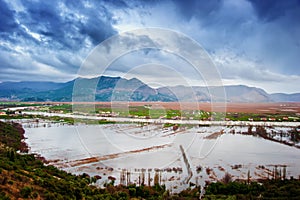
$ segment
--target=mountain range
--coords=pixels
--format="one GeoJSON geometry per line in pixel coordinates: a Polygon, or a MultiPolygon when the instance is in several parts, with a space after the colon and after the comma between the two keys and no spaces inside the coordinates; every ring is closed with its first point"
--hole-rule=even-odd
{"type": "Polygon", "coordinates": [[[34,82],[30,81],[16,82],[4,82],[0,83],[0,100],[13,101],[71,101],[78,96],[82,101],[86,100],[103,101],[157,101],[170,102],[174,101],[191,102],[210,102],[212,98],[215,101],[238,102],[300,102],[300,93],[289,94],[281,93],[269,94],[262,89],[243,85],[233,85],[221,87],[210,87],[210,88],[198,86],[174,86],[155,88],[149,86],[136,78],[128,79],[117,77],[100,76],[98,77],[89,79],[85,78],[78,78],[68,82],[63,83],[47,82],[34,82]],[[224,96],[217,94],[227,94],[224,96]]]}

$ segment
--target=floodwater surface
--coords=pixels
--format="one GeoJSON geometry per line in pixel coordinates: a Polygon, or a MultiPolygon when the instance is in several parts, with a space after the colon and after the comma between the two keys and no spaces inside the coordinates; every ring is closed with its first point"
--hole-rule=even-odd
{"type": "Polygon", "coordinates": [[[25,136],[31,152],[39,154],[58,167],[75,174],[86,173],[93,175],[100,175],[103,181],[110,175],[117,178],[116,182],[120,184],[120,173],[125,170],[132,173],[131,181],[138,183],[142,171],[146,172],[153,178],[148,182],[152,182],[155,171],[161,173],[160,182],[175,190],[178,186],[183,185],[189,174],[193,174],[190,181],[203,185],[205,180],[212,181],[221,180],[226,172],[230,173],[233,179],[246,179],[273,178],[274,174],[274,169],[278,170],[282,176],[288,177],[292,176],[297,178],[300,174],[300,149],[250,135],[232,134],[234,128],[236,133],[246,131],[248,127],[206,127],[180,128],[175,131],[171,128],[165,128],[161,125],[154,125],[142,126],[134,124],[114,124],[112,125],[100,125],[54,126],[48,127],[26,128],[25,136]],[[180,151],[180,146],[184,148],[184,152],[180,151]],[[187,159],[183,159],[183,153],[187,159]]]}

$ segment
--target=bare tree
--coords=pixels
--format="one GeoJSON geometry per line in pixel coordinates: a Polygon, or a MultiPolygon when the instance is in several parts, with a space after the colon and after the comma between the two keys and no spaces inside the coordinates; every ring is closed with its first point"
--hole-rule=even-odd
{"type": "Polygon", "coordinates": [[[230,182],[232,182],[232,177],[227,171],[222,179],[222,182],[226,184],[230,182]]]}

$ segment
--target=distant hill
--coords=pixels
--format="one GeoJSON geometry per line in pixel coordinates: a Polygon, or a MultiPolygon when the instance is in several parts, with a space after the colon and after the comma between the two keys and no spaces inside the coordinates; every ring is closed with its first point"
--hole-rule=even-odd
{"type": "Polygon", "coordinates": [[[114,77],[103,76],[89,79],[85,78],[78,78],[68,82],[63,83],[47,82],[6,82],[0,83],[0,99],[27,101],[72,101],[72,95],[82,100],[97,101],[160,101],[164,102],[179,101],[193,102],[197,101],[202,102],[210,102],[212,97],[214,100],[232,102],[300,102],[300,93],[290,94],[279,93],[273,94],[269,94],[262,89],[254,87],[250,87],[243,85],[235,85],[220,87],[209,87],[211,88],[196,86],[191,87],[185,86],[177,86],[163,87],[155,89],[149,86],[138,79],[134,78],[130,79],[126,79],[119,77],[114,77]],[[225,99],[216,95],[218,91],[227,93],[225,99]],[[73,87],[77,87],[76,91],[73,87]]]}
{"type": "Polygon", "coordinates": [[[276,102],[299,102],[300,100],[300,93],[289,94],[279,93],[275,93],[270,95],[272,100],[276,102]]]}
{"type": "Polygon", "coordinates": [[[174,95],[181,101],[193,102],[197,101],[202,102],[211,102],[211,95],[218,94],[224,94],[225,91],[225,97],[221,95],[219,96],[213,96],[213,99],[218,101],[237,102],[271,102],[273,101],[270,95],[260,88],[250,87],[242,85],[235,85],[233,86],[215,87],[211,87],[210,90],[206,87],[198,87],[200,86],[195,87],[177,86],[171,87],[159,88],[158,91],[170,95],[174,95]],[[168,89],[170,92],[165,91],[168,89]]]}
{"type": "Polygon", "coordinates": [[[41,91],[46,91],[52,89],[57,89],[63,86],[64,84],[65,83],[47,82],[38,81],[40,82],[28,81],[24,81],[22,82],[6,82],[0,83],[0,86],[1,90],[9,90],[20,91],[25,89],[26,90],[31,90],[36,92],[41,91]]]}
{"type": "Polygon", "coordinates": [[[269,94],[267,93],[262,89],[254,87],[250,87],[243,85],[237,85],[233,86],[225,86],[226,93],[228,100],[228,101],[233,102],[272,102],[273,100],[269,94]]]}
{"type": "Polygon", "coordinates": [[[6,98],[10,99],[11,98],[16,99],[14,98],[19,98],[19,96],[34,94],[37,92],[53,90],[58,89],[64,86],[65,83],[46,82],[42,82],[24,81],[22,82],[6,82],[0,83],[0,98],[6,98]]]}

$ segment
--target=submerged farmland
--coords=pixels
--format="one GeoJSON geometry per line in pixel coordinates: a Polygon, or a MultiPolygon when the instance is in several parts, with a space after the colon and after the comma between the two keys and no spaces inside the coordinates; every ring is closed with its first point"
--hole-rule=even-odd
{"type": "Polygon", "coordinates": [[[51,164],[72,173],[78,174],[85,173],[99,177],[97,184],[101,186],[112,180],[116,183],[127,184],[133,183],[154,185],[156,183],[164,184],[172,191],[179,191],[192,185],[199,185],[203,186],[208,182],[222,180],[227,173],[234,180],[255,180],[273,178],[297,178],[300,174],[300,159],[299,140],[291,135],[298,130],[297,128],[277,127],[223,126],[192,126],[166,127],[162,124],[132,124],[84,125],[67,126],[55,125],[48,127],[26,128],[27,142],[32,153],[40,154],[51,164]]]}

